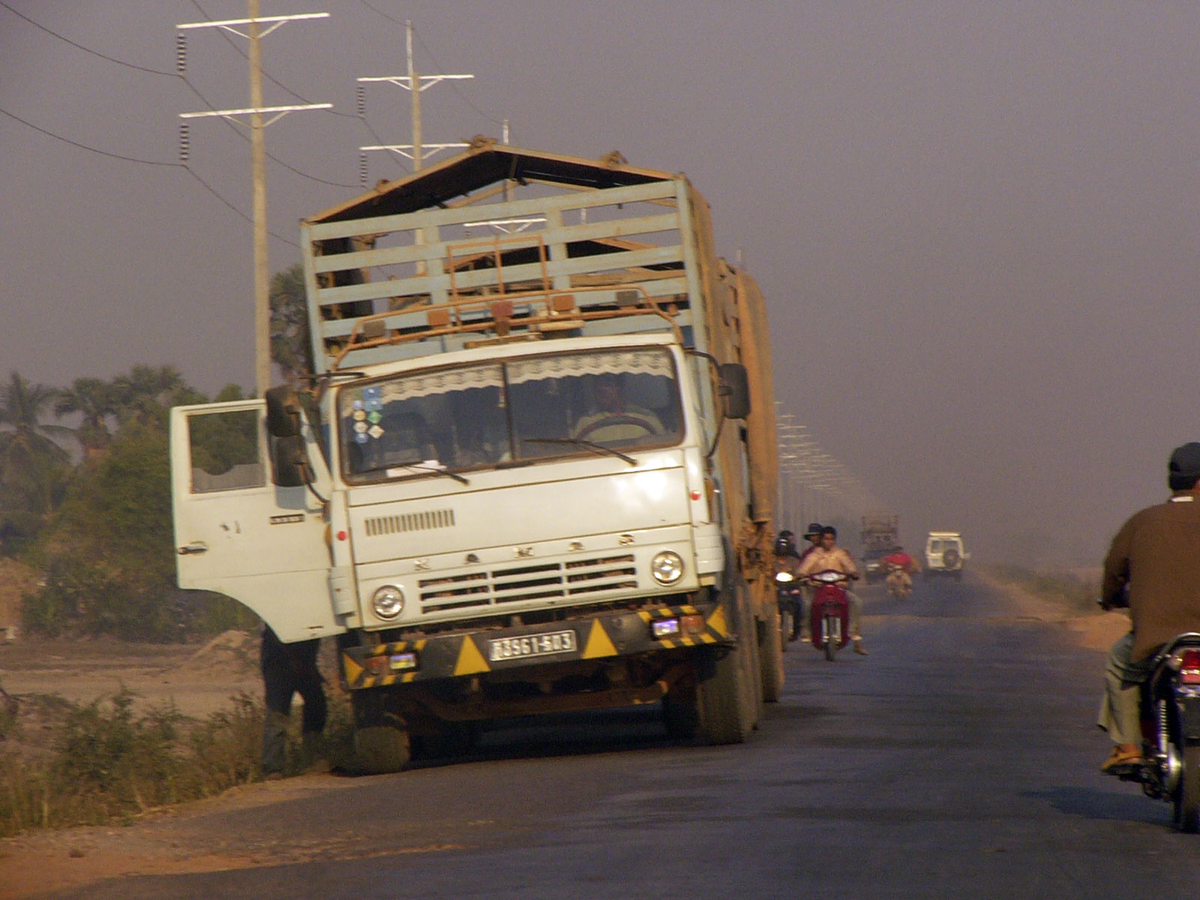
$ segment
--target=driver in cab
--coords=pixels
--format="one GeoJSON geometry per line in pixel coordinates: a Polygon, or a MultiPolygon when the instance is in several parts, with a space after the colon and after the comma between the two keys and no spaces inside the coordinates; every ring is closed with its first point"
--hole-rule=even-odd
{"type": "Polygon", "coordinates": [[[620,375],[607,373],[597,377],[594,390],[597,410],[579,420],[572,435],[575,439],[599,443],[633,441],[664,434],[665,430],[659,418],[652,412],[627,402],[620,375]]]}

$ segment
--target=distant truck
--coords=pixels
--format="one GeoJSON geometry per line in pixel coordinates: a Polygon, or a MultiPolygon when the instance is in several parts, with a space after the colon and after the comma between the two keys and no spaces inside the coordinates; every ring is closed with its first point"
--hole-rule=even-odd
{"type": "Polygon", "coordinates": [[[961,534],[957,532],[929,532],[925,550],[925,565],[923,570],[925,579],[947,576],[961,582],[964,562],[970,556],[965,550],[961,534]]]}
{"type": "Polygon", "coordinates": [[[872,513],[861,516],[860,540],[863,558],[864,576],[868,584],[883,580],[887,573],[883,571],[882,559],[898,544],[899,516],[887,513],[872,513]]]}
{"type": "Polygon", "coordinates": [[[343,680],[351,695],[359,763],[366,772],[398,771],[414,754],[443,755],[468,747],[483,721],[660,702],[668,733],[722,743],[744,741],[758,722],[762,702],[779,699],[784,676],[772,564],[777,457],[770,350],[764,302],[752,277],[715,255],[708,205],[685,176],[631,167],[617,153],[597,162],[477,141],[467,152],[302,222],[301,235],[314,363],[306,392],[274,387],[261,399],[175,408],[172,412],[172,481],[179,584],[226,593],[252,609],[287,642],[336,634],[343,680]]]}

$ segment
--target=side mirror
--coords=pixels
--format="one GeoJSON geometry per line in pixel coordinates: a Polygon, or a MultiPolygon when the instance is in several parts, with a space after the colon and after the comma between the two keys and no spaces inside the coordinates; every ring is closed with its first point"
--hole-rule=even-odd
{"type": "Polygon", "coordinates": [[[718,392],[723,402],[724,417],[731,419],[745,419],[751,411],[750,392],[746,367],[738,363],[726,363],[719,366],[719,377],[718,392]]]}
{"type": "Polygon", "coordinates": [[[290,438],[300,435],[300,426],[301,406],[298,395],[289,386],[279,386],[266,390],[264,397],[266,404],[268,433],[274,438],[290,438]]]}
{"type": "Polygon", "coordinates": [[[273,438],[271,442],[272,448],[272,479],[274,484],[281,487],[297,487],[312,483],[312,473],[303,436],[296,434],[288,436],[273,438]]]}

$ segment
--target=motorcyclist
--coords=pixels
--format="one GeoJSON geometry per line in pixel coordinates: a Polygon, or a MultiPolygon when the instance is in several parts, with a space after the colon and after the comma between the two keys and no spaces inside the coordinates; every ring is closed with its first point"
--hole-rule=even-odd
{"type": "Polygon", "coordinates": [[[1097,724],[1109,733],[1114,747],[1100,771],[1118,775],[1129,773],[1141,765],[1140,685],[1149,676],[1156,651],[1177,634],[1200,630],[1200,482],[1200,442],[1190,442],[1174,449],[1168,464],[1168,480],[1172,495],[1168,501],[1139,511],[1126,521],[1114,538],[1104,564],[1100,604],[1106,609],[1129,606],[1132,630],[1113,645],[1106,661],[1105,689],[1097,724]]]}
{"type": "MultiPolygon", "coordinates": [[[[799,630],[796,635],[803,640],[807,640],[811,631],[808,611],[811,607],[811,602],[813,591],[812,585],[805,580],[801,588],[800,607],[797,617],[799,630]]],[[[803,535],[808,544],[798,553],[801,563],[820,545],[822,525],[818,522],[810,522],[803,535]]]]}
{"type": "Polygon", "coordinates": [[[792,577],[792,582],[778,583],[792,599],[793,607],[793,620],[791,633],[785,637],[793,641],[798,637],[801,627],[801,620],[804,614],[804,601],[793,589],[800,587],[799,582],[800,578],[799,571],[801,556],[796,547],[794,533],[785,529],[779,533],[774,546],[776,575],[785,572],[792,577]]]}
{"type": "MultiPolygon", "coordinates": [[[[814,548],[800,564],[800,575],[807,576],[823,571],[832,570],[846,574],[851,580],[857,580],[860,576],[853,558],[849,552],[837,545],[837,530],[832,526],[823,526],[820,533],[820,545],[814,548]]],[[[847,588],[846,592],[849,605],[849,630],[854,652],[861,655],[867,655],[867,651],[863,645],[861,634],[861,601],[855,593],[847,588]]]]}
{"type": "Polygon", "coordinates": [[[816,522],[810,522],[803,536],[809,543],[804,550],[800,552],[800,558],[802,562],[815,548],[820,546],[822,527],[820,523],[816,522]]]}
{"type": "Polygon", "coordinates": [[[912,591],[912,577],[919,569],[919,565],[913,557],[905,552],[900,545],[895,545],[882,560],[884,567],[888,570],[887,581],[889,588],[893,588],[905,595],[912,591]]]}

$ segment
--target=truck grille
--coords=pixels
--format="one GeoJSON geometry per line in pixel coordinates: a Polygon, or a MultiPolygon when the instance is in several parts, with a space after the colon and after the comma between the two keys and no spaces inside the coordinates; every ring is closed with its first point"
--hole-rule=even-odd
{"type": "Polygon", "coordinates": [[[559,563],[524,564],[485,571],[419,580],[420,598],[423,612],[443,611],[546,599],[563,599],[598,595],[637,587],[638,581],[634,556],[630,554],[559,563]]]}

